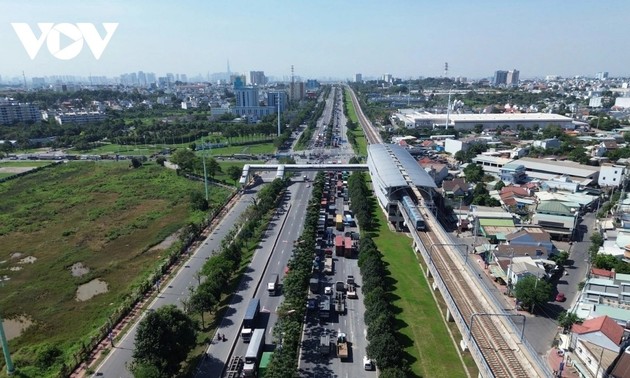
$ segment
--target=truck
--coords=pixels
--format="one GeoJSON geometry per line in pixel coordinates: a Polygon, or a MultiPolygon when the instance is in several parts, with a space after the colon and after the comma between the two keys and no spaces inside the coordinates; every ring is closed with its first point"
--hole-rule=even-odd
{"type": "Polygon", "coordinates": [[[273,354],[273,352],[263,352],[261,358],[258,370],[258,378],[263,378],[265,375],[269,364],[272,358],[273,354]]]}
{"type": "Polygon", "coordinates": [[[335,238],[335,244],[334,242],[335,248],[335,252],[338,257],[344,256],[345,251],[344,250],[344,236],[342,235],[337,235],[335,238]]]}
{"type": "Polygon", "coordinates": [[[251,340],[246,353],[245,358],[243,369],[243,377],[255,377],[258,371],[258,367],[261,359],[262,354],[265,344],[265,329],[255,329],[252,336],[251,340]]]}
{"type": "Polygon", "coordinates": [[[277,274],[273,274],[270,279],[270,280],[267,285],[267,288],[270,295],[276,295],[277,292],[279,287],[279,275],[277,274]]]}
{"type": "Polygon", "coordinates": [[[337,337],[337,356],[342,360],[347,359],[349,354],[348,351],[348,343],[347,338],[345,333],[339,333],[337,337]]]}
{"type": "Polygon", "coordinates": [[[335,290],[338,292],[344,292],[346,288],[344,282],[342,281],[336,281],[335,286],[335,290]]]}
{"type": "Polygon", "coordinates": [[[317,294],[319,291],[319,280],[316,278],[311,278],[309,282],[309,288],[311,292],[312,293],[317,294]]]}
{"type": "Polygon", "coordinates": [[[319,310],[319,314],[321,319],[328,319],[330,316],[330,297],[325,295],[324,295],[320,297],[319,310]]]}
{"type": "Polygon", "coordinates": [[[337,214],[336,217],[336,229],[339,231],[343,231],[344,229],[344,227],[343,218],[341,214],[337,214]]]}
{"type": "Polygon", "coordinates": [[[254,329],[255,323],[259,313],[260,309],[260,300],[256,298],[252,298],[249,302],[245,315],[242,322],[242,326],[241,337],[244,342],[250,342],[254,329]]]}
{"type": "Polygon", "coordinates": [[[345,257],[352,257],[354,253],[354,246],[351,237],[345,237],[344,242],[344,253],[345,257]]]}
{"type": "Polygon", "coordinates": [[[347,284],[347,298],[352,299],[357,299],[358,297],[354,283],[350,284],[347,284]]]}
{"type": "Polygon", "coordinates": [[[320,340],[319,351],[322,356],[328,356],[330,352],[330,344],[331,346],[330,340],[330,336],[328,334],[320,336],[320,340]]]}
{"type": "Polygon", "coordinates": [[[331,257],[327,257],[325,258],[324,273],[328,275],[332,275],[334,273],[333,266],[333,260],[331,257]]]}
{"type": "Polygon", "coordinates": [[[346,309],[346,305],[345,300],[343,293],[338,291],[336,294],[335,301],[334,299],[335,311],[339,314],[345,314],[346,309]]]}

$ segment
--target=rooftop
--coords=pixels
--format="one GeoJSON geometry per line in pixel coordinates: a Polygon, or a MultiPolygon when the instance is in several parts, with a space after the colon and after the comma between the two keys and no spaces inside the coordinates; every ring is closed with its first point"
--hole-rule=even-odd
{"type": "Polygon", "coordinates": [[[570,161],[560,161],[525,157],[518,160],[517,161],[525,166],[527,170],[534,170],[548,172],[555,172],[559,174],[565,174],[572,176],[580,177],[584,178],[599,172],[599,167],[589,166],[570,161]]]}
{"type": "Polygon", "coordinates": [[[435,188],[436,186],[434,181],[428,173],[419,166],[415,159],[411,156],[407,150],[395,144],[373,144],[368,146],[368,158],[372,165],[376,170],[385,187],[401,187],[408,186],[408,183],[401,171],[405,171],[410,181],[415,185],[421,187],[428,187],[435,188]]]}
{"type": "Polygon", "coordinates": [[[574,324],[572,327],[572,332],[579,334],[585,334],[595,332],[601,332],[605,335],[612,341],[618,345],[620,344],[624,332],[623,328],[614,320],[610,317],[606,316],[601,316],[593,319],[586,320],[581,324],[574,324]]]}

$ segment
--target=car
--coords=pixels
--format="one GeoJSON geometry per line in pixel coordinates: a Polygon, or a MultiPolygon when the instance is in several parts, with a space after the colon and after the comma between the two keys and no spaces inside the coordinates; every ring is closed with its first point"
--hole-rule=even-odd
{"type": "Polygon", "coordinates": [[[366,371],[370,371],[373,370],[373,364],[371,359],[370,359],[366,356],[363,357],[363,362],[364,368],[366,371]]]}
{"type": "Polygon", "coordinates": [[[326,286],[324,290],[324,294],[328,295],[332,295],[332,287],[330,286],[326,286]]]}
{"type": "Polygon", "coordinates": [[[555,300],[558,302],[564,302],[566,299],[565,294],[561,292],[560,292],[556,295],[555,300]]]}
{"type": "Polygon", "coordinates": [[[307,301],[307,309],[310,310],[314,310],[316,309],[318,304],[316,299],[314,298],[309,298],[307,301]]]}

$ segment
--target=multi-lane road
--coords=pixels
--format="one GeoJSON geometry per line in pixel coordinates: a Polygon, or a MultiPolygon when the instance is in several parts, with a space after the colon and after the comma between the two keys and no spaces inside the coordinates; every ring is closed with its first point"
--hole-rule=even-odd
{"type": "MultiPolygon", "coordinates": [[[[189,294],[189,288],[197,286],[196,274],[211,255],[220,248],[221,241],[236,223],[240,216],[251,203],[252,198],[256,195],[258,189],[254,188],[245,192],[221,220],[200,247],[189,256],[182,269],[169,281],[163,284],[158,296],[150,304],[147,310],[154,310],[163,306],[173,304],[182,308],[182,302],[189,294]]],[[[139,322],[144,316],[143,314],[123,337],[115,342],[115,346],[96,369],[96,376],[121,378],[133,376],[128,369],[128,364],[132,361],[132,357],[137,326],[139,322]]]]}

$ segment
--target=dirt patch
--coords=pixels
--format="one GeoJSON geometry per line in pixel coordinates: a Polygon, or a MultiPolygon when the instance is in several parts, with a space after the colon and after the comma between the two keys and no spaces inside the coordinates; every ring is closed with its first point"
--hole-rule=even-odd
{"type": "Polygon", "coordinates": [[[165,238],[163,241],[149,249],[148,251],[151,252],[159,251],[168,249],[171,245],[177,241],[179,236],[179,232],[177,232],[165,238]]]}
{"type": "Polygon", "coordinates": [[[95,279],[87,283],[79,286],[76,293],[76,301],[86,301],[99,294],[108,292],[108,283],[100,279],[95,279]]]}
{"type": "Polygon", "coordinates": [[[18,260],[18,264],[33,264],[37,259],[36,257],[32,256],[28,256],[24,258],[22,258],[19,262],[18,260]]]}
{"type": "Polygon", "coordinates": [[[13,319],[4,319],[2,320],[7,340],[10,340],[17,337],[21,335],[23,331],[33,324],[32,320],[25,316],[21,316],[13,319]]]}
{"type": "Polygon", "coordinates": [[[91,270],[80,262],[76,262],[78,263],[73,264],[71,268],[71,273],[73,277],[80,277],[88,273],[91,270]]]}
{"type": "Polygon", "coordinates": [[[14,259],[18,259],[22,257],[23,255],[22,253],[16,252],[12,254],[11,253],[11,258],[14,259]]]}
{"type": "Polygon", "coordinates": [[[26,172],[36,168],[38,167],[29,167],[23,166],[21,167],[0,167],[0,173],[7,173],[16,174],[26,172]]]}

